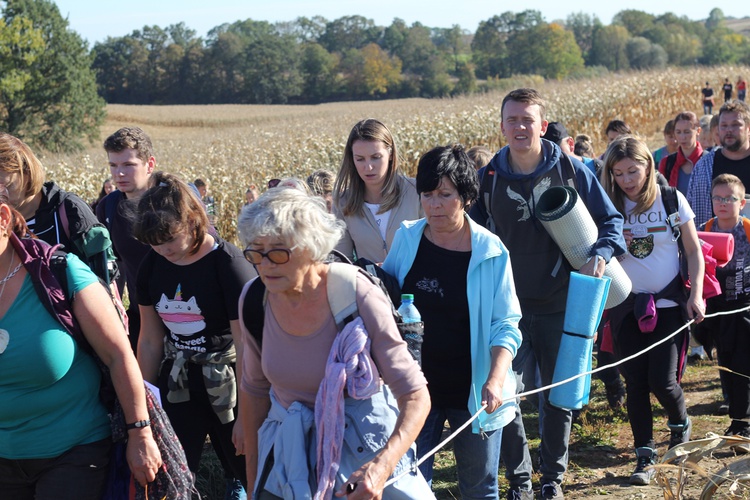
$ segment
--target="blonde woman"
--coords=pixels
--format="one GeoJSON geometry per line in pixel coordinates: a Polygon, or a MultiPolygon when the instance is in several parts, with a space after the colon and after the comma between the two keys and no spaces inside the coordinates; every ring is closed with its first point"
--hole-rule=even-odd
{"type": "Polygon", "coordinates": [[[367,119],[359,122],[351,130],[345,149],[342,164],[334,187],[333,202],[333,213],[346,223],[346,232],[335,248],[352,258],[365,258],[377,263],[384,261],[396,232],[402,221],[423,218],[423,212],[413,179],[408,179],[400,172],[396,145],[389,129],[377,119],[367,119]]]}
{"type": "MultiPolygon", "coordinates": [[[[622,136],[611,142],[605,154],[602,185],[617,209],[625,218],[623,230],[628,249],[622,260],[622,266],[632,281],[633,291],[626,301],[610,310],[610,321],[616,356],[621,359],[639,352],[666,338],[683,325],[688,317],[701,321],[705,311],[702,295],[704,264],[694,222],[694,214],[681,192],[674,190],[679,217],[678,222],[692,286],[688,296],[680,270],[679,247],[673,236],[662,194],[673,188],[661,188],[657,185],[654,161],[646,145],[632,136],[622,136]]],[[[626,383],[627,397],[626,405],[636,450],[637,465],[629,480],[632,485],[647,485],[653,477],[656,456],[650,393],[654,394],[667,413],[670,432],[669,448],[688,441],[691,427],[679,378],[687,344],[687,332],[676,336],[621,366],[626,383]]]]}

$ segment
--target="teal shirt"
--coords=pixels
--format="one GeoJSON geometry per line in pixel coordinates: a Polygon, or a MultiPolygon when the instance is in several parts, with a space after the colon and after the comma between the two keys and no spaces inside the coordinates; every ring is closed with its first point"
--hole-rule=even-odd
{"type": "MultiPolygon", "coordinates": [[[[98,397],[101,374],[93,359],[79,348],[75,341],[45,308],[38,298],[30,278],[27,274],[19,293],[8,312],[0,321],[0,328],[9,332],[9,342],[6,349],[0,356],[0,457],[11,459],[44,458],[56,457],[75,446],[104,439],[111,434],[108,416],[98,397]]],[[[69,296],[98,281],[95,275],[77,257],[69,254],[67,267],[69,296]]]]}

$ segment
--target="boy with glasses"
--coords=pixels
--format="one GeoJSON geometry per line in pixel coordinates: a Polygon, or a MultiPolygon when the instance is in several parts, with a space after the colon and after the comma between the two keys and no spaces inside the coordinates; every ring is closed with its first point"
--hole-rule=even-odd
{"type": "MultiPolygon", "coordinates": [[[[735,242],[735,250],[731,260],[725,266],[717,268],[716,273],[723,293],[707,300],[707,313],[745,309],[750,303],[750,243],[747,237],[750,221],[740,214],[745,205],[745,187],[738,177],[730,174],[721,174],[713,180],[711,194],[713,212],[717,215],[704,224],[702,230],[707,231],[733,234],[735,242]]],[[[733,370],[724,377],[723,384],[728,396],[731,424],[724,434],[750,438],[750,365],[746,362],[750,356],[750,312],[746,311],[710,318],[699,325],[704,337],[709,336],[717,348],[719,365],[733,370]]],[[[732,446],[736,453],[750,453],[750,442],[732,446]]]]}

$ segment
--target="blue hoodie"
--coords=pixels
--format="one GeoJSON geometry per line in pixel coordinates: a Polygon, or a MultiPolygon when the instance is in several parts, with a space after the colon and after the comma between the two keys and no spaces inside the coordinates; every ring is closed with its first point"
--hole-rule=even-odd
{"type": "MultiPolygon", "coordinates": [[[[491,362],[491,347],[498,346],[508,349],[514,358],[521,343],[521,333],[518,326],[521,316],[520,306],[516,296],[508,251],[498,238],[466,216],[471,233],[471,256],[467,273],[467,296],[469,309],[472,371],[472,384],[467,408],[473,416],[481,406],[481,390],[489,374],[491,362]]],[[[390,250],[382,266],[385,271],[397,277],[401,286],[414,261],[427,221],[423,219],[403,222],[396,233],[390,250]]],[[[491,414],[484,412],[472,423],[472,432],[491,431],[503,427],[514,418],[516,385],[514,373],[509,365],[502,391],[503,405],[491,414]]]]}
{"type": "MultiPolygon", "coordinates": [[[[491,211],[496,233],[514,256],[512,264],[518,297],[524,308],[534,313],[551,313],[563,311],[566,304],[570,267],[559,248],[536,217],[536,203],[543,192],[551,186],[570,185],[576,189],[598,228],[598,238],[590,255],[601,255],[607,263],[613,257],[624,253],[626,248],[622,233],[623,217],[616,209],[600,184],[588,168],[575,158],[569,157],[570,164],[562,158],[563,153],[557,145],[547,140],[541,139],[543,158],[532,174],[513,173],[509,161],[510,149],[506,146],[497,153],[488,166],[480,171],[480,179],[486,173],[495,176],[495,188],[491,198],[491,211]]],[[[489,219],[485,205],[490,198],[484,189],[480,189],[480,198],[471,210],[471,217],[480,224],[486,226],[489,219]]]]}

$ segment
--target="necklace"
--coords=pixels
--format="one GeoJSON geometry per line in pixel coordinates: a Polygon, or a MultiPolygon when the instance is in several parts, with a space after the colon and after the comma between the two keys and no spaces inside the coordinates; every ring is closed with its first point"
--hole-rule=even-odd
{"type": "MultiPolygon", "coordinates": [[[[6,277],[1,280],[0,279],[0,284],[4,285],[17,274],[20,270],[22,266],[22,263],[19,263],[16,267],[11,273],[10,269],[10,265],[12,265],[13,258],[12,260],[11,258],[11,262],[8,268],[9,273],[6,276],[6,277]]],[[[0,294],[1,296],[1,291],[0,294]]]]}
{"type": "Polygon", "coordinates": [[[450,245],[445,245],[438,243],[435,239],[432,231],[429,225],[427,227],[428,235],[428,239],[434,244],[440,247],[455,251],[459,249],[463,242],[468,231],[468,224],[464,223],[460,237],[457,241],[450,245]]]}
{"type": "Polygon", "coordinates": [[[2,297],[5,287],[8,281],[16,275],[19,271],[23,263],[20,263],[11,273],[10,269],[12,265],[14,259],[14,255],[12,253],[11,257],[6,275],[7,276],[0,281],[2,285],[0,288],[0,298],[2,297]]]}

